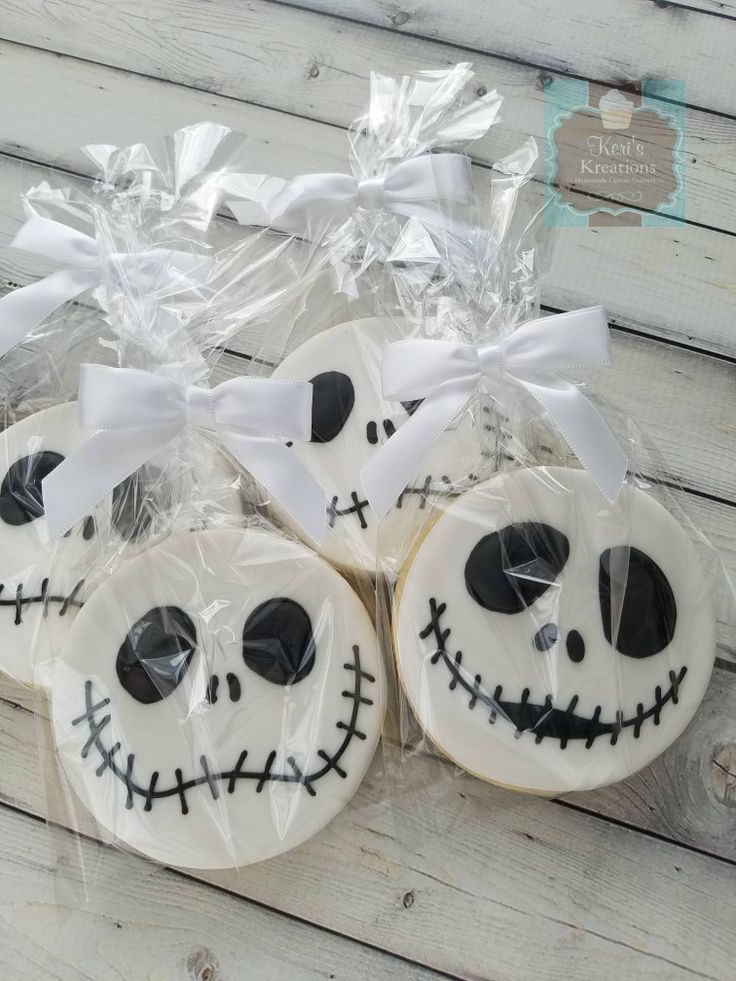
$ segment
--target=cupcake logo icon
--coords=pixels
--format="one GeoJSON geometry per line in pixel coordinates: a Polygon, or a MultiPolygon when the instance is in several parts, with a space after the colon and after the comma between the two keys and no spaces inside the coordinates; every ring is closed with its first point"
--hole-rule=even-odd
{"type": "Polygon", "coordinates": [[[635,103],[620,91],[615,89],[611,89],[601,97],[598,104],[601,112],[601,118],[604,129],[609,130],[624,130],[629,128],[635,103]]]}

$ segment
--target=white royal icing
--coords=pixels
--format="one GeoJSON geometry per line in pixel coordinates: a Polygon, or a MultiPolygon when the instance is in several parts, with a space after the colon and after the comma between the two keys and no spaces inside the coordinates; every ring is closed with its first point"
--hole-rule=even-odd
{"type": "Polygon", "coordinates": [[[131,560],[97,590],[76,618],[54,676],[52,717],[57,749],[72,787],[97,820],[123,842],[158,861],[191,868],[243,866],[285,852],[318,832],[344,807],[362,781],[380,737],[385,703],[385,683],[375,633],[365,609],[343,578],[303,545],[259,530],[216,530],[176,536],[131,560]],[[154,611],[169,608],[164,619],[154,611]]]}
{"type": "MultiPolygon", "coordinates": [[[[81,522],[57,542],[49,538],[43,513],[40,481],[53,461],[57,464],[80,446],[90,433],[79,426],[77,404],[69,401],[32,414],[0,433],[0,670],[24,684],[49,683],[46,670],[53,652],[59,650],[72,620],[89,595],[93,584],[88,574],[105,542],[125,543],[126,554],[133,554],[146,544],[144,533],[133,542],[123,527],[120,510],[113,519],[112,499],[91,518],[81,522]]],[[[222,454],[213,450],[208,456],[208,470],[218,476],[224,488],[217,507],[238,513],[242,510],[237,478],[222,454]]]]}
{"type": "Polygon", "coordinates": [[[694,546],[674,518],[651,495],[627,483],[611,506],[584,471],[566,468],[532,468],[497,477],[464,493],[433,526],[404,570],[394,611],[394,646],[402,685],[417,719],[432,741],[460,766],[483,778],[516,788],[552,793],[594,788],[625,778],[658,757],[679,735],[694,715],[707,687],[715,655],[715,613],[708,582],[694,546]],[[528,605],[511,610],[523,591],[528,605]],[[610,595],[609,614],[600,598],[610,595]],[[540,535],[530,553],[526,545],[540,535]],[[637,588],[622,585],[636,579],[637,588]]]}
{"type": "MultiPolygon", "coordinates": [[[[296,444],[292,447],[327,492],[329,506],[329,528],[320,552],[328,561],[351,572],[375,573],[379,524],[362,491],[360,473],[364,465],[397,428],[404,424],[415,406],[383,401],[381,393],[380,369],[384,344],[403,338],[400,326],[387,318],[366,318],[325,330],[302,344],[277,367],[273,377],[315,382],[315,425],[327,418],[330,439],[296,444]],[[340,387],[319,384],[319,378],[327,373],[340,373],[340,387]],[[333,411],[325,411],[327,402],[333,411]]],[[[440,437],[412,485],[404,493],[381,529],[381,554],[391,557],[402,554],[438,491],[446,495],[453,485],[465,483],[479,462],[479,445],[471,411],[466,411],[454,428],[440,437]]],[[[272,512],[298,535],[300,528],[275,504],[272,512]]]]}

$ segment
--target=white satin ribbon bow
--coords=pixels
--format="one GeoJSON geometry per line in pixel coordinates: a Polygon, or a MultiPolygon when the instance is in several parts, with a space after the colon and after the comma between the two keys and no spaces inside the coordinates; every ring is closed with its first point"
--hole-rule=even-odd
{"type": "Polygon", "coordinates": [[[210,390],[184,384],[144,371],[87,364],[81,366],[79,397],[80,425],[97,430],[43,480],[42,489],[46,520],[52,537],[60,537],[118,485],[169,443],[188,425],[214,433],[221,444],[268,490],[319,545],[326,528],[327,500],[320,485],[283,441],[311,438],[312,385],[308,382],[240,377],[228,380],[210,390]]]}
{"type": "Polygon", "coordinates": [[[442,202],[466,203],[473,199],[473,186],[470,159],[463,154],[440,153],[421,155],[395,164],[385,175],[361,180],[347,174],[331,173],[302,175],[290,181],[258,175],[228,174],[223,178],[224,192],[245,200],[227,200],[227,205],[241,224],[275,227],[287,232],[306,233],[307,214],[310,220],[331,219],[359,208],[387,210],[407,217],[414,217],[426,224],[448,227],[450,219],[442,214],[442,202]]]}
{"type": "MultiPolygon", "coordinates": [[[[88,290],[101,286],[105,280],[105,271],[98,244],[95,239],[64,224],[35,215],[21,227],[10,246],[48,258],[64,267],[33,284],[17,289],[0,300],[0,357],[25,339],[27,335],[61,305],[88,290]]],[[[199,255],[163,248],[152,248],[139,253],[121,254],[108,257],[108,262],[114,261],[137,277],[137,284],[144,289],[155,289],[165,285],[192,287],[196,284],[193,274],[198,270],[201,279],[212,266],[211,260],[199,255]]]]}
{"type": "Polygon", "coordinates": [[[471,344],[447,340],[409,339],[386,345],[382,363],[382,396],[389,401],[425,400],[364,467],[361,473],[364,492],[379,518],[385,516],[417,472],[436,440],[468,401],[482,379],[499,378],[528,392],[543,408],[608,500],[614,501],[626,474],[627,458],[597,409],[576,385],[559,376],[560,371],[610,364],[609,331],[603,308],[593,307],[528,321],[498,343],[471,344]]]}

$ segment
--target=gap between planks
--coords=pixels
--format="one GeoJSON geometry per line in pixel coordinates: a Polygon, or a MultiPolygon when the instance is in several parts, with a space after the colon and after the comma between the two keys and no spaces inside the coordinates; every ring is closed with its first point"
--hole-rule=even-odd
{"type": "MultiPolygon", "coordinates": [[[[5,61],[6,77],[20,88],[35,108],[31,115],[14,102],[3,104],[5,143],[31,160],[43,160],[89,172],[92,166],[77,150],[69,156],[69,147],[87,142],[90,134],[105,142],[123,144],[143,139],[156,144],[162,133],[206,115],[248,132],[248,154],[254,170],[270,172],[345,168],[346,142],[344,132],[326,125],[293,118],[287,127],[282,113],[221,99],[203,101],[203,93],[162,82],[155,83],[116,69],[94,69],[66,57],[59,59],[34,52],[28,65],[15,44],[5,61]],[[70,103],[92,99],[88,112],[81,116],[43,108],[47,103],[46,87],[65,92],[70,103]],[[98,98],[94,79],[105,78],[104,97],[98,98]],[[35,78],[43,78],[43,91],[31,92],[35,78]]],[[[654,229],[609,229],[605,236],[600,229],[560,229],[545,285],[549,304],[562,308],[587,302],[602,302],[609,310],[611,319],[659,337],[671,338],[721,353],[733,353],[731,270],[736,253],[736,238],[691,225],[654,229]]],[[[480,182],[488,181],[488,172],[480,172],[480,182]]],[[[530,187],[530,197],[540,192],[530,187]]]]}
{"type": "MultiPolygon", "coordinates": [[[[718,956],[736,955],[736,939],[725,929],[731,918],[730,869],[691,851],[541,800],[508,794],[466,778],[450,778],[430,760],[422,761],[417,790],[398,794],[389,809],[379,756],[354,801],[321,835],[286,856],[233,873],[194,873],[193,879],[210,882],[294,916],[332,928],[451,975],[487,977],[489,970],[505,981],[522,981],[544,970],[551,947],[564,953],[568,981],[589,981],[590,958],[598,960],[597,977],[614,979],[623,969],[631,976],[667,981],[703,974],[728,980],[718,956]],[[631,878],[645,874],[648,893],[630,892],[631,878]],[[354,874],[345,879],[346,862],[354,874]],[[708,953],[698,960],[701,944],[708,953]],[[619,913],[625,896],[626,916],[619,913]]],[[[4,797],[13,786],[40,813],[43,799],[33,760],[33,720],[28,712],[6,714],[0,701],[0,726],[15,733],[0,781],[4,797]]],[[[59,817],[59,792],[54,780],[47,780],[47,798],[54,821],[59,817]]],[[[94,834],[93,823],[84,815],[83,832],[94,834]]]]}
{"type": "Polygon", "coordinates": [[[716,4],[708,0],[696,0],[691,4],[653,0],[618,0],[614,19],[607,0],[566,0],[563,16],[545,0],[526,0],[521,17],[517,6],[508,3],[479,4],[472,0],[455,0],[451,12],[444,0],[426,0],[418,6],[413,0],[388,5],[382,0],[269,0],[279,6],[307,11],[433,44],[451,44],[472,55],[487,56],[600,84],[624,84],[644,78],[678,79],[685,69],[696,92],[692,108],[734,119],[736,111],[730,92],[720,92],[712,63],[720,51],[724,55],[723,75],[735,68],[736,4],[731,0],[716,4]],[[577,42],[576,60],[564,57],[577,42]],[[606,31],[606,45],[599,44],[600,31],[606,31]],[[480,46],[486,37],[490,46],[480,46]]]}
{"type": "MultiPolygon", "coordinates": [[[[12,878],[12,865],[18,852],[35,856],[22,867],[22,880],[6,899],[0,917],[6,926],[0,964],[13,946],[24,939],[31,940],[36,972],[39,953],[44,960],[44,977],[78,978],[82,949],[89,944],[91,949],[84,951],[84,971],[93,968],[96,981],[105,977],[118,978],[121,969],[128,978],[132,967],[136,976],[172,976],[172,958],[185,969],[210,971],[215,979],[221,967],[228,977],[242,976],[243,945],[247,950],[249,975],[287,980],[298,969],[300,978],[323,979],[349,967],[350,976],[370,981],[377,976],[420,981],[457,976],[436,971],[278,910],[213,883],[205,883],[179,870],[153,865],[137,855],[121,851],[105,859],[114,869],[102,885],[94,885],[87,901],[80,897],[76,910],[69,893],[83,894],[82,882],[70,882],[75,872],[67,865],[63,884],[54,888],[53,881],[60,871],[42,857],[57,835],[69,837],[75,833],[58,826],[48,830],[44,818],[0,802],[0,826],[3,830],[0,862],[12,862],[4,877],[7,886],[12,878]],[[65,962],[64,934],[68,934],[75,915],[82,920],[75,925],[74,964],[65,962]],[[195,904],[198,914],[182,930],[181,916],[195,904]],[[129,933],[116,937],[114,931],[135,929],[135,951],[129,933]],[[64,912],[55,914],[48,897],[56,897],[64,912]],[[150,950],[144,939],[150,930],[153,934],[150,950]],[[171,943],[172,927],[182,939],[171,943]],[[289,949],[283,949],[283,937],[289,935],[289,949]],[[145,917],[145,924],[136,922],[136,916],[145,917]],[[70,970],[56,974],[62,964],[70,970]],[[142,894],[149,898],[141,908],[142,894]],[[119,942],[111,943],[109,933],[119,942]],[[88,936],[97,933],[95,942],[88,936]],[[120,959],[111,956],[115,949],[120,959]]],[[[86,855],[98,851],[99,841],[79,834],[79,850],[86,855]]],[[[6,962],[7,973],[17,978],[23,964],[6,962]]]]}
{"type": "MultiPolygon", "coordinates": [[[[206,7],[181,5],[180,0],[152,0],[147,6],[147,30],[141,30],[141,16],[118,3],[111,11],[95,0],[83,0],[73,5],[25,0],[16,17],[11,6],[1,28],[10,40],[44,54],[52,30],[57,53],[101,68],[108,67],[136,74],[143,79],[173,82],[197,92],[207,92],[262,108],[271,108],[307,120],[345,128],[365,107],[370,69],[399,73],[428,67],[428,62],[444,65],[464,59],[464,51],[450,48],[437,37],[425,42],[406,32],[380,32],[372,21],[353,20],[351,32],[338,29],[342,21],[308,3],[284,7],[267,0],[252,0],[247,6],[228,0],[215,0],[206,7]],[[325,36],[330,37],[329,58],[324,55],[325,36]]],[[[688,164],[685,175],[689,219],[704,227],[736,231],[736,209],[730,192],[733,170],[728,161],[736,149],[736,121],[716,118],[695,109],[687,113],[688,164]]],[[[544,87],[553,79],[548,71],[480,52],[475,66],[478,90],[498,85],[504,97],[503,123],[470,147],[475,160],[488,166],[508,153],[529,135],[542,139],[544,87]]],[[[709,50],[709,79],[712,75],[712,54],[709,50]]]]}

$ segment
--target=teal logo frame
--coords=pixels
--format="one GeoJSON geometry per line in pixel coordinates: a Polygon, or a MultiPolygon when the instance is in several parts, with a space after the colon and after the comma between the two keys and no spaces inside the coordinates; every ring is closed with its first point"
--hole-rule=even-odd
{"type": "MultiPolygon", "coordinates": [[[[603,113],[599,106],[591,104],[589,82],[561,77],[552,81],[544,90],[544,142],[545,224],[555,227],[584,227],[590,224],[593,216],[606,214],[614,218],[628,213],[639,216],[635,222],[645,228],[684,222],[686,213],[685,186],[684,176],[686,155],[685,146],[685,91],[683,81],[646,80],[641,83],[640,106],[627,110],[633,126],[638,115],[648,110],[666,125],[673,134],[672,169],[673,189],[653,209],[639,208],[634,204],[606,198],[605,192],[590,201],[590,207],[582,208],[582,193],[574,203],[568,200],[557,185],[559,160],[555,136],[564,124],[580,113],[600,118],[603,113]]],[[[626,92],[619,95],[625,103],[626,92]]],[[[581,146],[581,158],[585,153],[585,148],[581,146]]]]}

